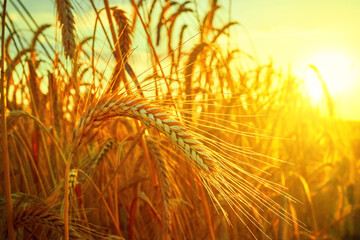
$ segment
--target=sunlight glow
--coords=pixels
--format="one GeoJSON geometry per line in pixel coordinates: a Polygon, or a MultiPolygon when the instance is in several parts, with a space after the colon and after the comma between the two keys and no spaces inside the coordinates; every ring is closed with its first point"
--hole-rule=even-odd
{"type": "MultiPolygon", "coordinates": [[[[326,85],[331,96],[344,95],[351,87],[355,81],[350,58],[344,54],[340,52],[334,51],[326,51],[315,54],[312,58],[311,56],[307,64],[314,65],[318,70],[326,84],[326,85]]],[[[309,67],[307,67],[304,78],[308,93],[314,103],[319,103],[324,97],[324,93],[321,81],[318,77],[316,73],[309,67]]]]}

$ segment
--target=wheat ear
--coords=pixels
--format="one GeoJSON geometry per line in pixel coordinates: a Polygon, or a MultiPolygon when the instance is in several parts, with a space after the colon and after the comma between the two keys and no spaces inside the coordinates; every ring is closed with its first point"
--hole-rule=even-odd
{"type": "Polygon", "coordinates": [[[164,228],[167,233],[171,232],[170,231],[170,215],[169,211],[170,207],[169,208],[170,195],[169,178],[168,174],[169,175],[166,162],[166,158],[163,154],[159,146],[159,142],[158,142],[154,139],[150,137],[149,137],[147,138],[146,139],[147,145],[151,151],[154,157],[155,162],[154,160],[155,169],[157,170],[158,174],[158,178],[160,183],[161,189],[160,189],[162,196],[162,200],[164,208],[163,212],[164,220],[164,228]]]}
{"type": "Polygon", "coordinates": [[[75,44],[75,34],[74,17],[72,13],[72,7],[70,1],[71,0],[55,0],[56,4],[58,18],[60,23],[60,27],[62,28],[62,40],[66,57],[68,57],[72,60],[74,58],[76,45],[75,44]]]}
{"type": "Polygon", "coordinates": [[[125,55],[129,52],[131,45],[131,36],[132,32],[131,31],[131,27],[126,16],[125,15],[125,11],[124,11],[120,9],[112,9],[113,15],[115,19],[115,21],[118,27],[118,39],[122,57],[125,58],[125,55]]]}
{"type": "Polygon", "coordinates": [[[79,168],[83,170],[89,175],[91,175],[94,171],[96,168],[104,158],[109,151],[113,148],[113,146],[117,144],[116,139],[112,138],[108,138],[105,143],[102,147],[100,151],[96,156],[95,158],[89,158],[89,157],[79,163],[79,168]]]}
{"type": "Polygon", "coordinates": [[[172,142],[185,156],[190,162],[201,170],[208,172],[212,172],[215,171],[215,159],[210,152],[196,137],[191,131],[174,116],[162,108],[137,95],[128,95],[124,93],[104,97],[99,100],[97,104],[88,110],[84,117],[81,118],[77,128],[74,130],[73,151],[76,151],[80,144],[85,142],[96,134],[94,130],[102,125],[108,120],[122,116],[134,118],[141,121],[147,125],[154,127],[164,134],[170,142],[172,142]]]}
{"type": "MultiPolygon", "coordinates": [[[[13,194],[12,199],[14,203],[13,222],[15,229],[26,227],[41,226],[48,229],[51,229],[53,234],[55,234],[59,237],[64,236],[64,220],[57,212],[52,209],[44,202],[39,198],[35,196],[31,195],[21,194],[13,194]]],[[[79,224],[70,223],[69,230],[69,235],[70,239],[93,239],[88,233],[88,229],[79,224]]],[[[0,209],[0,213],[4,210],[0,209]]],[[[6,238],[6,234],[2,236],[6,238]]]]}

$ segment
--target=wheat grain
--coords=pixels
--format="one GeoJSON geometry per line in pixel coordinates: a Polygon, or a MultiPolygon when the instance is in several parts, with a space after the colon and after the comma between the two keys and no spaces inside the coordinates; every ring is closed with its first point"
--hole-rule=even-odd
{"type": "Polygon", "coordinates": [[[78,180],[78,170],[76,169],[71,169],[70,173],[69,174],[69,196],[70,198],[74,198],[76,197],[75,194],[75,188],[78,183],[79,183],[78,180]]]}

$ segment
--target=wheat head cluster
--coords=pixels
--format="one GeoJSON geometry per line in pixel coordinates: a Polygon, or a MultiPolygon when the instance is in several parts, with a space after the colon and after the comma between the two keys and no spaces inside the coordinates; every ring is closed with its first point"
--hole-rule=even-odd
{"type": "Polygon", "coordinates": [[[275,70],[272,64],[260,65],[252,55],[232,46],[231,31],[240,24],[221,18],[225,15],[218,1],[209,1],[205,7],[197,1],[132,0],[123,5],[112,5],[107,1],[54,0],[56,22],[40,26],[21,1],[4,1],[2,26],[9,33],[2,35],[3,49],[2,66],[5,84],[2,94],[2,124],[1,136],[7,150],[1,150],[4,169],[1,174],[5,181],[0,200],[1,227],[0,238],[5,239],[299,239],[316,236],[320,231],[318,225],[305,226],[297,197],[304,199],[312,214],[309,221],[316,222],[310,191],[304,175],[294,173],[293,157],[299,149],[289,150],[298,128],[287,119],[297,119],[301,111],[314,112],[309,104],[303,103],[296,79],[275,70]],[[6,2],[14,8],[32,34],[32,39],[22,38],[23,34],[10,15],[6,15],[6,2]],[[302,182],[305,195],[295,195],[287,189],[286,184],[302,182]]]}

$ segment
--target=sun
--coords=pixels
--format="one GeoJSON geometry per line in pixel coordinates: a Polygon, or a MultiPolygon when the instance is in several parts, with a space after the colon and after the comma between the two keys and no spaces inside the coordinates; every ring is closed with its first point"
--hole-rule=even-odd
{"type": "Polygon", "coordinates": [[[337,51],[331,50],[317,53],[308,59],[304,79],[307,91],[311,99],[314,103],[318,103],[324,99],[325,97],[324,87],[326,87],[328,92],[332,97],[346,94],[353,84],[355,80],[353,74],[351,58],[344,53],[337,51]],[[317,68],[318,72],[315,72],[317,68]]]}

